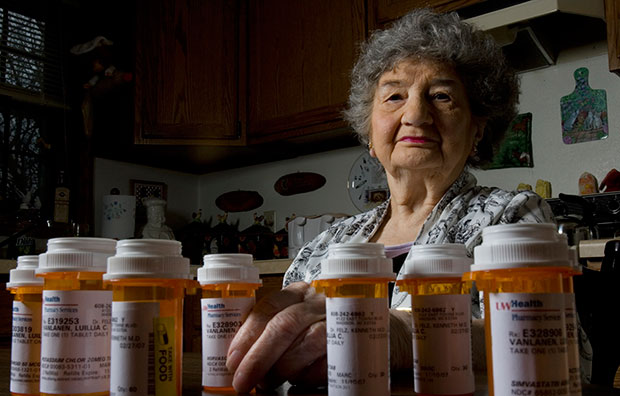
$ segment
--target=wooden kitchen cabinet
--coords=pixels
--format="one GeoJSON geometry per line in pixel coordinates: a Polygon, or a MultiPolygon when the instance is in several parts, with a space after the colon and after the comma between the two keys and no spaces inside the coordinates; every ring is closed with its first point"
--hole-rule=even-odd
{"type": "Polygon", "coordinates": [[[348,97],[350,71],[356,59],[358,44],[365,39],[365,0],[338,1],[326,0],[300,1],[279,0],[249,1],[249,45],[248,68],[249,73],[248,140],[251,144],[316,133],[347,126],[341,117],[348,97]]]}
{"type": "Polygon", "coordinates": [[[244,78],[238,67],[242,64],[245,45],[244,39],[245,14],[243,2],[236,0],[185,1],[165,0],[154,2],[147,0],[136,0],[136,32],[135,89],[134,102],[135,114],[134,143],[139,144],[180,144],[239,145],[244,144],[244,102],[238,99],[246,89],[244,78]]]}
{"type": "Polygon", "coordinates": [[[605,0],[605,17],[607,25],[607,38],[608,48],[609,70],[620,76],[620,0],[605,0]]]}
{"type": "Polygon", "coordinates": [[[428,7],[444,12],[452,11],[486,0],[369,0],[368,21],[369,29],[372,30],[383,28],[389,23],[406,14],[413,9],[417,8],[428,7]]]}

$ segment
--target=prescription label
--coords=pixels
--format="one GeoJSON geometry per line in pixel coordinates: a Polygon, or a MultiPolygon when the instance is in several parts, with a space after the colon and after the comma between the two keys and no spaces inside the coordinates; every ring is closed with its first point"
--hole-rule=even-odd
{"type": "Polygon", "coordinates": [[[92,393],[109,391],[110,367],[110,327],[112,296],[112,291],[91,291],[87,290],[73,291],[43,290],[42,323],[41,367],[40,388],[41,393],[92,393]]]}
{"type": "Polygon", "coordinates": [[[390,394],[389,370],[389,312],[387,298],[347,298],[335,297],[326,299],[327,352],[328,370],[328,390],[330,396],[378,396],[390,394]]]}
{"type": "Polygon", "coordinates": [[[41,308],[42,304],[39,302],[25,302],[13,301],[12,326],[11,362],[10,379],[10,392],[22,394],[39,394],[40,361],[41,343],[41,308]]]}
{"type": "Polygon", "coordinates": [[[495,395],[563,396],[568,394],[568,373],[566,335],[564,308],[565,303],[563,294],[549,293],[489,293],[489,306],[493,363],[493,382],[495,395]]]}
{"type": "Polygon", "coordinates": [[[153,319],[159,316],[159,302],[112,302],[111,360],[110,396],[139,395],[155,395],[154,339],[153,319]]]}
{"type": "Polygon", "coordinates": [[[474,393],[474,378],[471,357],[471,304],[470,295],[437,295],[421,296],[417,295],[412,297],[413,335],[413,348],[414,384],[415,392],[427,394],[445,394],[450,395],[474,393]]]}
{"type": "Polygon", "coordinates": [[[567,346],[569,377],[569,392],[570,396],[581,396],[582,392],[581,382],[580,359],[578,341],[578,330],[576,314],[575,295],[572,293],[564,293],[565,303],[565,316],[566,326],[567,346]]]}
{"type": "Polygon", "coordinates": [[[228,349],[233,338],[252,308],[255,302],[255,297],[243,297],[241,298],[209,298],[201,299],[202,339],[202,385],[210,387],[231,387],[233,375],[226,367],[226,361],[228,349]]]}

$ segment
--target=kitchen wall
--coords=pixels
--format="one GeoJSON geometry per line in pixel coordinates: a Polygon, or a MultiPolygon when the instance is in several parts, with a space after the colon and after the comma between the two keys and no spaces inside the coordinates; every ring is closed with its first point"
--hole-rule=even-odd
{"type": "Polygon", "coordinates": [[[217,224],[217,214],[224,213],[214,205],[216,198],[223,193],[236,190],[249,190],[258,191],[264,199],[263,205],[255,211],[233,213],[229,214],[228,223],[234,223],[239,219],[239,229],[243,230],[252,224],[254,212],[260,213],[271,210],[276,211],[276,230],[280,230],[284,226],[286,219],[294,214],[299,216],[332,213],[342,213],[351,215],[359,212],[349,198],[347,188],[347,179],[351,165],[363,150],[360,146],[355,148],[336,150],[324,153],[300,157],[294,159],[269,163],[263,165],[241,168],[222,172],[207,174],[200,177],[200,199],[205,219],[213,216],[213,225],[217,224]],[[313,172],[323,175],[326,179],[325,185],[319,189],[311,192],[288,196],[281,196],[274,189],[274,184],[281,176],[296,172],[313,172]]]}
{"type": "Polygon", "coordinates": [[[537,178],[552,182],[552,196],[557,197],[558,193],[578,194],[578,180],[581,174],[586,171],[592,173],[600,182],[611,168],[620,168],[620,77],[608,71],[608,58],[606,41],[596,44],[568,51],[561,52],[555,66],[522,74],[520,105],[520,113],[532,112],[533,116],[532,125],[532,134],[534,167],[479,171],[475,173],[480,184],[496,186],[513,190],[521,181],[535,186],[537,178]],[[581,67],[589,68],[589,84],[592,89],[606,89],[609,127],[609,135],[607,139],[568,145],[563,143],[561,137],[561,125],[560,98],[574,91],[574,71],[581,67]]]}
{"type": "Polygon", "coordinates": [[[111,188],[119,188],[122,195],[130,195],[130,179],[157,182],[164,182],[167,186],[167,201],[166,224],[175,229],[188,223],[191,219],[191,214],[197,210],[199,201],[199,181],[196,175],[188,174],[104,159],[96,158],[94,166],[94,193],[95,203],[94,207],[95,227],[95,236],[101,236],[102,195],[109,195],[111,188]]]}
{"type": "MultiPolygon", "coordinates": [[[[611,168],[620,168],[620,97],[620,78],[608,71],[606,42],[561,52],[555,66],[522,74],[520,113],[532,112],[533,168],[516,168],[474,172],[480,184],[513,189],[521,182],[535,186],[537,179],[543,179],[551,182],[554,197],[560,192],[578,194],[578,177],[585,171],[592,173],[600,182],[611,168]],[[588,67],[590,74],[589,82],[592,89],[606,89],[609,115],[609,137],[605,140],[567,145],[562,142],[561,131],[560,98],[574,91],[573,71],[580,67],[588,67]]],[[[305,156],[299,158],[195,176],[97,159],[95,171],[95,197],[99,197],[121,182],[127,185],[130,178],[163,181],[168,183],[169,218],[189,221],[192,212],[201,207],[205,221],[212,217],[212,225],[217,224],[217,215],[224,213],[215,206],[215,199],[223,193],[236,190],[257,190],[264,199],[264,204],[254,211],[229,214],[228,222],[239,220],[239,229],[243,230],[252,224],[254,212],[260,213],[271,210],[276,211],[276,229],[284,227],[285,218],[293,215],[312,215],[328,213],[354,214],[358,212],[349,199],[346,183],[351,165],[363,149],[356,147],[305,156]],[[298,171],[319,173],[327,178],[326,184],[316,191],[285,197],[278,194],[272,186],[280,176],[298,171]]],[[[100,214],[100,203],[97,203],[95,212],[100,214]]]]}
{"type": "MultiPolygon", "coordinates": [[[[537,179],[550,180],[554,198],[561,192],[578,195],[578,179],[583,172],[587,171],[593,174],[600,182],[609,170],[620,167],[620,109],[620,90],[620,77],[608,71],[607,48],[606,41],[562,52],[555,66],[525,73],[521,77],[520,113],[532,112],[533,168],[518,168],[478,171],[474,172],[480,184],[515,190],[520,181],[535,186],[537,179]],[[605,140],[567,145],[562,142],[561,127],[560,98],[571,93],[575,86],[573,74],[578,67],[587,67],[590,72],[589,85],[594,89],[606,89],[609,115],[609,137],[605,140]]],[[[200,177],[200,203],[206,218],[222,212],[214,204],[216,198],[222,193],[238,189],[258,191],[266,201],[255,211],[276,210],[277,229],[282,227],[286,217],[294,213],[298,215],[312,215],[337,212],[352,214],[359,213],[348,197],[346,182],[351,165],[363,148],[357,147],[312,155],[290,160],[223,172],[207,174],[200,177]],[[325,186],[313,192],[285,197],[278,195],[273,188],[273,184],[280,176],[297,171],[308,171],[320,173],[328,179],[325,186]]],[[[252,213],[229,214],[229,221],[240,219],[240,230],[251,225],[252,213]]]]}

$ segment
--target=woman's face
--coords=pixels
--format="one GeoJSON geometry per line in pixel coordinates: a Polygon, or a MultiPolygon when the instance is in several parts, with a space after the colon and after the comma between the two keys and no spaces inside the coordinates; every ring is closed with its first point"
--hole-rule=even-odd
{"type": "Polygon", "coordinates": [[[460,78],[452,68],[441,63],[425,60],[403,60],[392,70],[385,73],[380,78],[375,94],[371,119],[371,130],[370,137],[375,154],[392,178],[404,171],[421,171],[429,174],[456,178],[463,169],[475,143],[482,137],[483,125],[473,120],[465,88],[460,78]]]}

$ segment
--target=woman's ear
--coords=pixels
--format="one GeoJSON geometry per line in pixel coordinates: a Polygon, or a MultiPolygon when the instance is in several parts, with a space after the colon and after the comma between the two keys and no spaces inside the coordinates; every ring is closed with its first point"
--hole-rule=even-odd
{"type": "Polygon", "coordinates": [[[374,158],[376,158],[376,154],[374,148],[373,148],[371,143],[369,143],[369,155],[374,158]]]}
{"type": "Polygon", "coordinates": [[[479,143],[483,138],[484,137],[484,133],[486,126],[486,119],[480,119],[476,120],[476,129],[474,135],[474,140],[475,144],[479,143]]]}
{"type": "Polygon", "coordinates": [[[367,146],[369,151],[369,155],[374,158],[376,158],[376,154],[374,149],[373,147],[371,134],[369,134],[368,139],[368,144],[367,146]]]}

